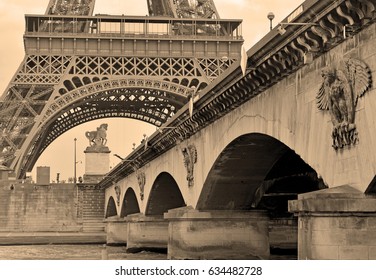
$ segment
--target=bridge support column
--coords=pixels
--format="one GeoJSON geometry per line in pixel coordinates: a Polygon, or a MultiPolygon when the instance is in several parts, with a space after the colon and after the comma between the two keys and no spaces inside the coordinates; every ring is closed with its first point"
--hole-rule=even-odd
{"type": "Polygon", "coordinates": [[[368,196],[359,191],[347,186],[343,186],[299,195],[297,200],[289,202],[289,211],[295,213],[298,217],[298,259],[333,259],[337,260],[348,259],[376,259],[376,197],[372,196],[368,196]]]}
{"type": "Polygon", "coordinates": [[[168,211],[164,216],[169,222],[168,259],[268,259],[270,255],[268,233],[268,227],[269,219],[266,212],[262,211],[198,211],[191,208],[181,208],[168,211]]]}
{"type": "Polygon", "coordinates": [[[127,231],[127,252],[138,252],[144,250],[167,250],[168,232],[168,221],[163,218],[163,216],[146,216],[142,214],[135,214],[127,216],[126,220],[128,224],[127,231]]]}
{"type": "Polygon", "coordinates": [[[116,217],[110,217],[106,219],[106,243],[109,245],[125,245],[127,242],[127,223],[124,218],[120,218],[115,216],[116,217]]]}

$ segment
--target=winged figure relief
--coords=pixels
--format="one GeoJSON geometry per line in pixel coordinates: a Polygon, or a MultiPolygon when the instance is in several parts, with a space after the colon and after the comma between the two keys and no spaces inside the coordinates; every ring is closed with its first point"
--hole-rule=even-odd
{"type": "Polygon", "coordinates": [[[197,162],[197,150],[195,146],[193,145],[189,145],[189,146],[182,149],[182,151],[184,159],[184,164],[186,168],[187,172],[187,176],[186,178],[188,182],[188,186],[191,187],[193,186],[194,182],[194,177],[193,173],[194,169],[194,164],[198,163],[197,162]]]}
{"type": "Polygon", "coordinates": [[[333,125],[332,137],[333,141],[332,145],[335,150],[356,144],[358,141],[358,134],[356,130],[355,119],[355,113],[358,99],[366,93],[372,84],[371,72],[368,66],[364,62],[351,58],[342,62],[338,68],[333,67],[322,70],[323,81],[316,98],[317,106],[320,110],[328,110],[330,114],[333,125]]]}

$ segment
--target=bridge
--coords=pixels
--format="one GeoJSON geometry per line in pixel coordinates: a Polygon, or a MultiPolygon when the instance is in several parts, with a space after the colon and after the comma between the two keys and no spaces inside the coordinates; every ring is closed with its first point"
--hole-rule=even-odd
{"type": "MultiPolygon", "coordinates": [[[[108,243],[126,243],[129,251],[148,249],[167,249],[170,259],[268,259],[273,249],[297,249],[299,259],[376,259],[375,218],[376,158],[375,148],[376,98],[373,80],[376,64],[375,41],[376,35],[375,14],[376,4],[374,0],[351,1],[307,0],[295,10],[241,57],[242,40],[238,20],[220,20],[212,1],[199,1],[193,17],[181,14],[180,1],[148,1],[150,17],[127,17],[56,14],[57,1],[51,1],[46,15],[26,15],[26,57],[2,101],[2,155],[4,168],[13,169],[16,177],[22,178],[46,147],[59,135],[74,126],[93,119],[118,116],[139,119],[157,125],[159,129],[116,166],[96,186],[105,190],[105,213],[108,243]],[[137,29],[128,30],[130,21],[137,29]]],[[[86,11],[92,11],[92,2],[88,1],[86,11]]]]}

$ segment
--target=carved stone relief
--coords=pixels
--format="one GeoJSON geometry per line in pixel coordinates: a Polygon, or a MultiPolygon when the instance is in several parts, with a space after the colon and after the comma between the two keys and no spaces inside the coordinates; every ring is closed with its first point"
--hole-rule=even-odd
{"type": "Polygon", "coordinates": [[[197,163],[197,150],[195,146],[193,145],[189,145],[189,146],[182,148],[182,151],[184,159],[184,164],[186,168],[187,172],[187,176],[186,178],[188,182],[188,186],[191,187],[194,185],[194,164],[197,163]]]}
{"type": "Polygon", "coordinates": [[[115,186],[116,202],[118,206],[120,206],[120,202],[121,190],[120,186],[116,185],[115,186]]]}
{"type": "Polygon", "coordinates": [[[146,176],[144,172],[139,172],[137,175],[137,179],[140,190],[140,197],[142,201],[144,198],[144,189],[146,182],[146,176]]]}
{"type": "Polygon", "coordinates": [[[316,98],[317,102],[317,107],[321,110],[328,110],[331,116],[331,120],[333,124],[332,137],[333,141],[332,145],[335,150],[341,149],[347,146],[355,145],[358,141],[358,134],[356,130],[355,119],[355,115],[358,99],[364,95],[370,89],[372,81],[370,68],[364,62],[351,58],[340,62],[339,67],[332,67],[322,70],[323,83],[322,84],[316,98]]]}

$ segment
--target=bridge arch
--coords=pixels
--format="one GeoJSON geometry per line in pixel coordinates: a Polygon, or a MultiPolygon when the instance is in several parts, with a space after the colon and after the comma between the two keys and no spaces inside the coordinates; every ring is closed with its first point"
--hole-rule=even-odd
{"type": "Polygon", "coordinates": [[[138,213],[140,213],[140,210],[138,201],[135,193],[133,189],[131,187],[127,189],[124,196],[120,213],[120,217],[122,218],[127,216],[128,215],[138,213]]]}
{"type": "Polygon", "coordinates": [[[249,210],[257,208],[266,209],[276,214],[287,212],[287,200],[296,198],[296,194],[317,190],[324,187],[324,185],[313,168],[306,163],[290,148],[275,138],[265,134],[259,133],[251,133],[241,135],[228,144],[222,151],[217,158],[207,176],[196,206],[197,210],[249,210]]]}
{"type": "Polygon", "coordinates": [[[145,212],[145,215],[162,215],[170,209],[186,206],[183,196],[176,181],[168,172],[163,172],[158,175],[153,184],[150,193],[148,201],[145,212]]]}
{"type": "Polygon", "coordinates": [[[117,210],[116,204],[114,199],[111,195],[110,198],[108,200],[106,210],[105,218],[116,216],[118,215],[117,210]]]}

